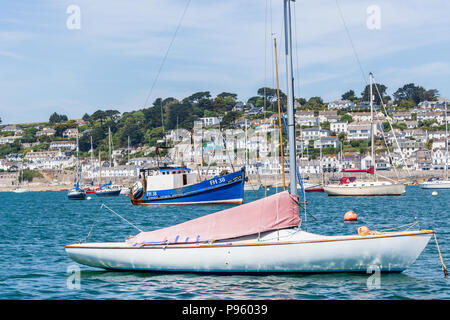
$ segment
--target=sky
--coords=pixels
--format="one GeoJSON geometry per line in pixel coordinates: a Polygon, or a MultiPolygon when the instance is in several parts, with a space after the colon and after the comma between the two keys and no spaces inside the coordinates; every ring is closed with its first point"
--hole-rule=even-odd
{"type": "MultiPolygon", "coordinates": [[[[210,91],[213,97],[223,91],[236,93],[239,100],[244,101],[257,94],[257,89],[265,86],[276,88],[273,38],[277,39],[280,85],[281,90],[286,91],[282,0],[164,0],[49,0],[25,1],[3,0],[0,5],[0,117],[4,124],[47,121],[53,112],[66,115],[71,119],[81,118],[85,113],[91,114],[97,110],[114,109],[125,112],[151,106],[156,97],[174,97],[180,99],[199,91],[210,91]]],[[[368,81],[369,72],[373,73],[376,82],[386,85],[390,95],[406,83],[414,83],[429,89],[438,89],[441,97],[450,97],[450,0],[411,0],[407,1],[361,0],[296,0],[292,5],[294,84],[295,97],[321,96],[326,102],[340,98],[343,93],[351,89],[359,96],[368,81]]]]}

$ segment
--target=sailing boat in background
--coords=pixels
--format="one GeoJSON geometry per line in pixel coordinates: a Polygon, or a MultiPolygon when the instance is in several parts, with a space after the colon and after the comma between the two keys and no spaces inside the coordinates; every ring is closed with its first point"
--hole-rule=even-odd
{"type": "MultiPolygon", "coordinates": [[[[119,196],[121,191],[120,187],[114,186],[112,184],[111,177],[109,181],[109,182],[100,186],[95,192],[96,195],[102,197],[106,197],[119,196]]],[[[109,127],[109,160],[110,166],[108,167],[112,168],[113,164],[112,158],[111,147],[111,131],[109,127]]],[[[100,174],[101,172],[101,160],[99,161],[100,169],[100,174]]],[[[100,180],[101,178],[101,173],[100,175],[100,180]]]]}
{"type": "Polygon", "coordinates": [[[374,179],[369,181],[354,181],[357,179],[343,179],[349,177],[344,177],[339,184],[324,185],[324,191],[330,196],[399,196],[405,193],[406,189],[405,185],[401,183],[394,183],[387,181],[378,181],[376,174],[376,156],[374,151],[375,143],[375,132],[373,110],[373,91],[372,93],[373,76],[370,72],[370,97],[371,119],[371,152],[372,166],[367,170],[343,170],[343,172],[366,172],[374,175],[374,179]]]}
{"type": "Polygon", "coordinates": [[[18,185],[12,192],[17,193],[22,193],[29,192],[29,190],[21,186],[23,182],[23,158],[21,161],[21,165],[19,170],[18,185]]]}
{"type": "Polygon", "coordinates": [[[449,167],[448,160],[449,153],[448,142],[448,135],[447,108],[447,102],[445,102],[445,118],[446,136],[445,141],[446,145],[445,176],[445,180],[441,180],[438,178],[431,178],[427,181],[420,184],[421,189],[450,189],[450,183],[448,171],[448,165],[449,167]]]}
{"type": "MultiPolygon", "coordinates": [[[[94,181],[93,178],[92,179],[92,180],[90,184],[89,185],[85,185],[83,188],[87,194],[91,194],[95,193],[94,181]]],[[[92,173],[92,176],[93,177],[94,170],[93,152],[93,148],[92,135],[90,138],[91,145],[90,154],[91,154],[90,161],[92,173]]]]}
{"type": "Polygon", "coordinates": [[[78,128],[77,130],[77,137],[76,135],[77,143],[77,175],[76,182],[74,186],[74,188],[70,189],[67,195],[69,200],[84,200],[86,196],[86,194],[84,190],[80,187],[81,179],[81,169],[80,165],[79,148],[79,143],[78,128]]]}
{"type": "Polygon", "coordinates": [[[401,272],[410,266],[418,257],[434,234],[433,230],[424,230],[389,232],[362,233],[357,235],[327,236],[305,232],[300,229],[299,205],[296,182],[297,178],[292,66],[292,53],[290,0],[284,0],[285,36],[286,53],[289,151],[290,175],[290,192],[285,191],[248,203],[161,229],[145,232],[134,226],[141,232],[123,242],[79,243],[64,246],[68,256],[76,262],[86,265],[105,269],[170,272],[261,273],[310,272],[367,272],[375,267],[382,272],[401,272]]]}

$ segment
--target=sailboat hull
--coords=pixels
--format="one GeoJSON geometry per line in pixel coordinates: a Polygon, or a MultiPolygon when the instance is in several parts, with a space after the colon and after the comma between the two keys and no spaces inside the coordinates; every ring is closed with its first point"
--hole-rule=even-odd
{"type": "Polygon", "coordinates": [[[365,272],[378,270],[382,272],[400,272],[406,269],[416,260],[427,244],[434,231],[411,231],[365,236],[323,236],[302,232],[297,232],[286,236],[281,230],[277,237],[277,231],[271,232],[259,240],[254,238],[227,242],[183,244],[138,246],[125,243],[98,243],[69,245],[65,247],[69,257],[80,264],[104,269],[163,272],[196,272],[245,273],[277,273],[290,272],[309,273],[332,272],[365,272]]]}
{"type": "Polygon", "coordinates": [[[438,180],[440,181],[425,182],[420,184],[420,187],[423,189],[450,189],[450,181],[448,180],[438,180]]]}
{"type": "Polygon", "coordinates": [[[84,192],[80,191],[71,191],[73,192],[69,192],[67,196],[69,200],[84,200],[86,198],[86,194],[84,192]]]}
{"type": "Polygon", "coordinates": [[[330,196],[400,196],[406,192],[406,188],[404,184],[380,184],[367,182],[363,184],[350,184],[338,185],[334,186],[332,185],[324,186],[324,191],[330,196]]]}
{"type": "Polygon", "coordinates": [[[111,190],[107,189],[108,190],[99,190],[95,191],[96,196],[101,197],[108,197],[119,196],[121,191],[121,189],[115,189],[111,190]]]}

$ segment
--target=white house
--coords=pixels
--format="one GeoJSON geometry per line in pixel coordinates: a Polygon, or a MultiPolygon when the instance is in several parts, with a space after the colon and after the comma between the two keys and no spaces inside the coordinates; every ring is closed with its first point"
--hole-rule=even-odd
{"type": "Polygon", "coordinates": [[[328,107],[327,105],[328,110],[350,110],[354,107],[354,103],[349,100],[338,100],[328,103],[328,107]]]}
{"type": "Polygon", "coordinates": [[[8,136],[4,137],[0,137],[0,145],[14,143],[15,140],[18,139],[22,138],[22,136],[8,136]]]}
{"type": "Polygon", "coordinates": [[[36,137],[42,136],[45,135],[50,136],[55,134],[56,132],[57,131],[51,128],[43,128],[43,129],[37,132],[36,133],[36,137]]]}
{"type": "Polygon", "coordinates": [[[314,111],[308,111],[300,110],[296,112],[295,116],[295,120],[298,125],[303,126],[314,126],[318,125],[318,118],[314,116],[314,111]]]}
{"type": "Polygon", "coordinates": [[[309,128],[303,129],[302,128],[301,133],[303,140],[315,140],[320,138],[321,137],[329,137],[330,135],[330,131],[326,129],[320,129],[316,127],[314,128],[309,128]]]}
{"type": "Polygon", "coordinates": [[[330,123],[330,131],[335,133],[338,134],[342,132],[347,133],[348,129],[348,123],[346,122],[334,122],[330,123]]]}
{"type": "Polygon", "coordinates": [[[64,138],[76,138],[78,130],[77,128],[69,128],[65,130],[64,130],[62,135],[63,135],[64,138]]]}
{"type": "Polygon", "coordinates": [[[76,142],[74,141],[54,141],[50,143],[49,150],[75,150],[76,148],[76,142]]]}
{"type": "Polygon", "coordinates": [[[203,117],[205,118],[200,118],[201,122],[202,120],[202,124],[204,127],[208,127],[220,124],[220,123],[222,119],[221,117],[203,117]]]}
{"type": "Polygon", "coordinates": [[[15,136],[16,135],[24,133],[23,132],[23,130],[15,125],[9,125],[2,128],[1,132],[13,132],[15,136]]]}
{"type": "Polygon", "coordinates": [[[371,125],[369,124],[365,124],[352,123],[348,124],[347,136],[347,140],[349,141],[356,140],[362,140],[369,139],[371,136],[371,125]]]}
{"type": "Polygon", "coordinates": [[[340,144],[339,143],[339,139],[336,137],[321,137],[321,138],[314,141],[314,148],[321,148],[319,147],[325,148],[330,147],[334,148],[338,148],[340,144]]]}

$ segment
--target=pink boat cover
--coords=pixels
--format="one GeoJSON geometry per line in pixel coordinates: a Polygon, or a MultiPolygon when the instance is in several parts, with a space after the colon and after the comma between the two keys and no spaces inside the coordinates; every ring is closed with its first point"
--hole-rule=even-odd
{"type": "Polygon", "coordinates": [[[290,195],[288,191],[284,191],[274,195],[228,209],[194,219],[169,227],[157,230],[146,232],[141,232],[134,237],[134,245],[156,244],[167,243],[188,243],[227,239],[259,233],[267,231],[291,227],[298,226],[300,222],[297,197],[290,195]]]}

